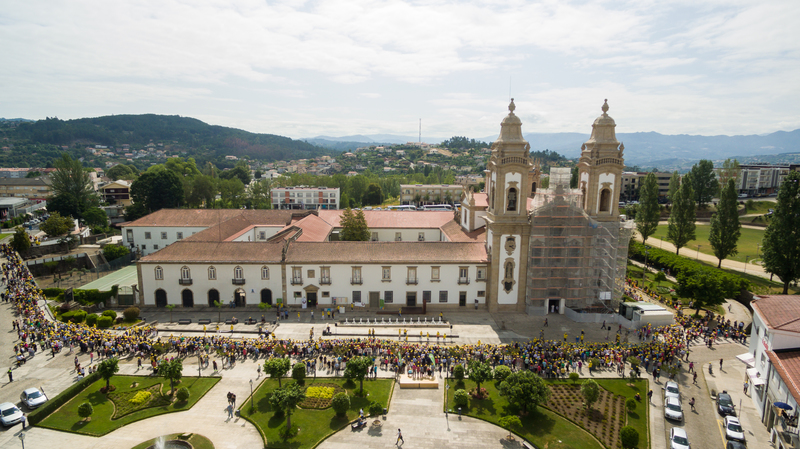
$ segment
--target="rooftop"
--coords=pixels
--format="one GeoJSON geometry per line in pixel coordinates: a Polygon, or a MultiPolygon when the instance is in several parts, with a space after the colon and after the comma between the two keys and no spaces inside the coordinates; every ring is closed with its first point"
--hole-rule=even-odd
{"type": "Polygon", "coordinates": [[[285,242],[218,242],[214,243],[208,242],[192,242],[184,240],[168,246],[150,255],[144,257],[139,261],[149,263],[276,263],[280,263],[282,259],[282,250],[285,242]]]}
{"type": "Polygon", "coordinates": [[[781,351],[766,351],[772,364],[778,372],[784,382],[788,387],[790,392],[796,401],[800,402],[800,350],[785,350],[781,351]]]}
{"type": "Polygon", "coordinates": [[[787,331],[792,332],[800,332],[800,295],[765,295],[756,297],[751,303],[752,307],[758,312],[770,329],[787,331]]]}
{"type": "Polygon", "coordinates": [[[295,242],[290,244],[286,259],[292,263],[331,263],[332,261],[348,263],[392,263],[400,261],[414,261],[414,263],[484,263],[489,261],[483,243],[422,242],[295,242]]]}

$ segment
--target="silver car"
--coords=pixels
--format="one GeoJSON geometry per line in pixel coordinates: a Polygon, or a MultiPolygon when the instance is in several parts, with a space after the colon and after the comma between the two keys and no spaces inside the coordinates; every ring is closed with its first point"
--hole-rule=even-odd
{"type": "Polygon", "coordinates": [[[665,397],[673,397],[680,401],[681,397],[679,387],[677,383],[673,381],[669,381],[664,386],[664,390],[665,397]]]}
{"type": "Polygon", "coordinates": [[[34,409],[45,403],[48,399],[45,394],[38,389],[34,388],[30,388],[25,390],[21,393],[20,398],[21,402],[29,409],[34,409]]]}
{"type": "Polygon", "coordinates": [[[3,427],[8,427],[21,422],[23,414],[21,410],[12,403],[8,402],[0,404],[0,422],[3,427]]]}
{"type": "Polygon", "coordinates": [[[725,427],[726,439],[744,442],[745,440],[745,435],[737,417],[727,416],[726,415],[724,423],[725,427]]]}
{"type": "Polygon", "coordinates": [[[683,414],[681,405],[680,401],[673,397],[665,397],[664,412],[665,418],[678,421],[683,421],[683,414]]]}

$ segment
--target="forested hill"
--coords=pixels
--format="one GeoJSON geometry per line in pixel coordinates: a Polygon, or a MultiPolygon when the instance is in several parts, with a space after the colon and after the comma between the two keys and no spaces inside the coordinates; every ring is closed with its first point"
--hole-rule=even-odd
{"type": "Polygon", "coordinates": [[[152,142],[179,146],[184,152],[204,154],[210,158],[228,155],[247,156],[265,161],[298,159],[330,154],[330,150],[324,149],[305,142],[271,134],[256,134],[237,129],[207,124],[199,120],[187,117],[146,114],[142,115],[119,115],[68,120],[53,118],[20,124],[13,129],[6,129],[5,135],[13,142],[32,144],[50,144],[62,146],[72,146],[76,144],[92,144],[118,147],[127,143],[133,148],[138,148],[152,142]]]}

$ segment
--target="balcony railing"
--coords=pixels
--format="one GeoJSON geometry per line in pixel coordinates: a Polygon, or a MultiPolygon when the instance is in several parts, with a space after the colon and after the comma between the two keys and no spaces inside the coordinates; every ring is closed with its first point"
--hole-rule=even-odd
{"type": "Polygon", "coordinates": [[[351,284],[359,284],[359,285],[363,283],[362,278],[360,277],[352,277],[351,280],[351,284]]]}
{"type": "Polygon", "coordinates": [[[320,284],[331,284],[331,278],[329,277],[321,277],[319,281],[320,284]]]}
{"type": "Polygon", "coordinates": [[[406,283],[409,285],[414,285],[418,284],[418,279],[416,278],[407,278],[406,283]]]}
{"type": "Polygon", "coordinates": [[[460,277],[458,280],[458,284],[469,284],[470,282],[469,277],[460,277]]]}
{"type": "Polygon", "coordinates": [[[192,283],[193,283],[191,278],[182,278],[180,279],[179,280],[179,285],[192,285],[192,283]]]}
{"type": "Polygon", "coordinates": [[[245,279],[243,278],[236,278],[232,279],[232,284],[235,285],[244,285],[245,283],[245,279]]]}
{"type": "Polygon", "coordinates": [[[291,284],[294,285],[299,285],[303,283],[303,281],[301,277],[295,277],[291,278],[291,284]]]}

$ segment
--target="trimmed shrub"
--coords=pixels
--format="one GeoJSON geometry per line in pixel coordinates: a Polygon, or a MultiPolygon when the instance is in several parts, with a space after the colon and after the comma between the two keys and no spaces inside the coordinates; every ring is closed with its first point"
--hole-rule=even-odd
{"type": "Polygon", "coordinates": [[[620,437],[621,443],[623,448],[633,448],[637,447],[639,440],[639,435],[637,430],[630,426],[624,426],[620,431],[620,437]]]}
{"type": "Polygon", "coordinates": [[[43,294],[48,298],[55,298],[57,297],[64,292],[64,289],[58,288],[46,288],[44,289],[43,290],[43,294]]]}
{"type": "Polygon", "coordinates": [[[632,412],[636,410],[637,404],[636,400],[632,398],[628,398],[626,402],[626,408],[628,412],[632,412]]]}
{"type": "Polygon", "coordinates": [[[350,407],[350,401],[349,396],[345,393],[339,393],[333,396],[331,405],[337,415],[344,415],[350,407]]]}
{"type": "Polygon", "coordinates": [[[100,328],[107,328],[111,326],[113,322],[112,318],[108,316],[102,316],[98,318],[97,323],[97,327],[100,328]]]}
{"type": "Polygon", "coordinates": [[[580,376],[579,374],[575,372],[571,372],[569,375],[569,379],[573,382],[573,384],[577,382],[579,380],[580,376]]]}
{"type": "Polygon", "coordinates": [[[465,376],[465,370],[463,366],[463,365],[458,364],[460,365],[456,365],[453,369],[453,377],[458,380],[463,380],[465,376]]]}
{"type": "Polygon", "coordinates": [[[140,311],[138,307],[130,307],[124,310],[123,314],[124,320],[130,322],[137,320],[140,314],[140,311]]]}
{"type": "Polygon", "coordinates": [[[302,384],[306,376],[305,362],[298,362],[293,366],[292,371],[292,378],[298,383],[302,384]]]}
{"type": "Polygon", "coordinates": [[[85,321],[87,326],[94,326],[97,322],[99,317],[95,314],[88,314],[86,317],[85,321]]]}
{"type": "Polygon", "coordinates": [[[509,367],[505,365],[501,365],[501,366],[496,367],[494,371],[494,379],[501,381],[505,380],[512,372],[510,368],[509,367]]]}
{"type": "Polygon", "coordinates": [[[378,416],[382,414],[383,410],[383,406],[379,403],[375,401],[373,401],[370,405],[368,411],[371,416],[378,416]]]}
{"type": "MultiPolygon", "coordinates": [[[[87,314],[88,313],[82,310],[74,310],[76,311],[71,311],[71,316],[68,318],[70,322],[77,323],[82,323],[86,318],[87,314]]],[[[69,311],[68,314],[70,314],[69,311]]]]}
{"type": "Polygon", "coordinates": [[[455,391],[453,399],[455,407],[461,407],[466,408],[469,402],[469,395],[465,389],[459,389],[455,391]]]}
{"type": "Polygon", "coordinates": [[[183,402],[184,402],[188,400],[190,396],[190,392],[188,388],[187,387],[183,387],[179,389],[178,389],[176,393],[176,397],[178,401],[183,402]]]}
{"type": "Polygon", "coordinates": [[[112,318],[112,319],[116,319],[117,315],[117,313],[113,310],[106,310],[102,312],[102,316],[108,316],[112,318]]]}
{"type": "Polygon", "coordinates": [[[93,408],[90,402],[85,402],[78,407],[78,415],[85,419],[89,417],[93,414],[93,408]]]}

